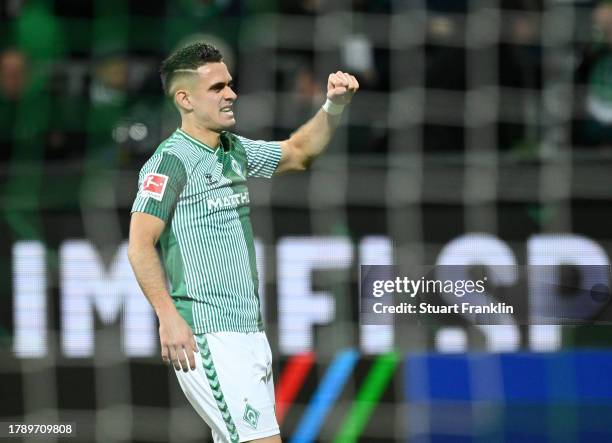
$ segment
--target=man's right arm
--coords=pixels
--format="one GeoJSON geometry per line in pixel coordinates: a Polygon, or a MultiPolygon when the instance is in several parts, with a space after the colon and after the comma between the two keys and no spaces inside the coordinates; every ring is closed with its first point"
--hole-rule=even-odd
{"type": "Polygon", "coordinates": [[[172,362],[176,370],[188,370],[188,360],[190,369],[195,369],[195,361],[193,352],[199,352],[191,329],[177,311],[167,290],[165,280],[165,275],[155,246],[165,226],[165,222],[159,218],[143,212],[134,212],[131,219],[128,252],[128,257],[139,285],[152,306],[159,320],[160,325],[159,329],[162,359],[166,362],[172,362]]]}

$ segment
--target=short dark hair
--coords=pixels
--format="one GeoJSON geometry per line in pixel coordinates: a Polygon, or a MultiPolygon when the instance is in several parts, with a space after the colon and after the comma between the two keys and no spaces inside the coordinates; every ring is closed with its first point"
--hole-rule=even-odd
{"type": "Polygon", "coordinates": [[[218,49],[212,45],[205,43],[195,43],[179,49],[172,54],[165,60],[161,64],[160,72],[163,89],[165,94],[169,95],[172,81],[178,70],[195,70],[206,63],[217,62],[221,62],[223,59],[222,55],[218,49]]]}

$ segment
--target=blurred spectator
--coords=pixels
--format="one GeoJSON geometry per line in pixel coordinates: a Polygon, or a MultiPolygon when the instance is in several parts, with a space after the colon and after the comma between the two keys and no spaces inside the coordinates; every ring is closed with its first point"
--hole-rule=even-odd
{"type": "Polygon", "coordinates": [[[168,52],[172,48],[179,46],[187,38],[195,34],[205,32],[212,35],[228,43],[234,48],[238,45],[240,30],[241,18],[249,2],[242,2],[238,0],[180,0],[172,2],[168,10],[168,23],[171,25],[166,27],[168,52]]]}
{"type": "Polygon", "coordinates": [[[301,104],[310,106],[311,107],[324,99],[324,91],[314,77],[314,73],[309,68],[302,68],[298,74],[295,89],[297,99],[301,104]]]}
{"type": "Polygon", "coordinates": [[[155,62],[140,83],[130,93],[124,114],[114,127],[112,131],[113,140],[119,145],[120,153],[120,160],[122,165],[136,168],[140,168],[144,162],[151,154],[151,149],[175,129],[180,122],[176,110],[169,100],[163,95],[163,90],[158,68],[163,60],[159,59],[155,62]]]}
{"type": "Polygon", "coordinates": [[[10,232],[21,238],[40,238],[41,232],[40,220],[30,211],[38,206],[43,188],[41,171],[46,143],[45,139],[49,126],[49,120],[52,110],[47,88],[47,76],[31,69],[30,58],[19,49],[6,49],[0,55],[0,161],[10,161],[11,166],[5,176],[6,180],[2,187],[4,200],[3,209],[10,232]],[[22,167],[27,165],[28,174],[24,174],[22,167]]]}
{"type": "MultiPolygon", "coordinates": [[[[374,46],[367,29],[360,29],[362,24],[356,24],[356,30],[345,38],[341,47],[341,56],[342,70],[353,73],[358,79],[362,91],[374,91],[387,92],[381,81],[381,72],[387,72],[389,61],[382,55],[382,51],[376,52],[374,46]]],[[[348,121],[349,129],[347,133],[348,139],[348,147],[351,153],[379,153],[385,150],[387,143],[385,138],[386,132],[382,127],[386,122],[384,113],[380,113],[365,124],[357,119],[351,117],[348,121]]],[[[366,108],[367,96],[363,94],[355,98],[352,109],[366,108]]],[[[353,8],[368,8],[367,2],[353,1],[353,8]]]]}
{"type": "Polygon", "coordinates": [[[73,125],[83,130],[83,124],[77,120],[82,111],[72,111],[67,105],[70,98],[61,87],[63,85],[57,85],[58,93],[52,95],[46,70],[39,70],[37,75],[31,67],[30,57],[18,49],[10,48],[0,53],[0,160],[5,161],[12,157],[15,161],[34,161],[45,156],[51,158],[65,158],[68,150],[78,142],[75,138],[67,134],[67,129],[71,126],[65,122],[70,119],[73,125]]]}
{"type": "Polygon", "coordinates": [[[24,92],[27,81],[27,62],[25,54],[15,49],[8,49],[0,54],[0,94],[2,98],[8,101],[15,102],[20,99],[24,92]]]}
{"type": "Polygon", "coordinates": [[[21,100],[26,93],[26,89],[28,81],[28,63],[25,54],[15,48],[11,48],[3,51],[0,55],[0,161],[7,161],[10,157],[11,148],[15,134],[15,129],[17,122],[19,106],[21,100]]]}
{"type": "Polygon", "coordinates": [[[600,2],[594,10],[592,15],[593,27],[593,34],[591,42],[583,53],[576,77],[577,82],[585,87],[583,96],[579,97],[577,112],[584,111],[584,120],[580,122],[576,132],[576,143],[580,145],[608,147],[612,147],[612,3],[606,2],[600,2]]]}
{"type": "Polygon", "coordinates": [[[277,109],[278,115],[275,121],[276,125],[274,129],[274,138],[286,138],[288,128],[293,128],[299,125],[315,111],[325,101],[326,88],[321,79],[317,78],[307,58],[301,58],[293,60],[285,66],[283,71],[278,73],[278,79],[279,89],[285,92],[281,97],[285,98],[280,102],[277,109]]]}
{"type": "Polygon", "coordinates": [[[425,77],[426,95],[426,122],[424,126],[424,148],[430,151],[462,151],[465,146],[465,127],[461,118],[465,110],[465,90],[484,87],[499,87],[501,92],[498,112],[500,117],[497,126],[497,148],[503,150],[537,146],[538,134],[537,115],[538,103],[534,102],[541,85],[541,49],[539,45],[539,36],[538,5],[517,0],[502,1],[501,35],[499,40],[496,32],[486,36],[482,46],[467,47],[459,46],[455,42],[465,40],[462,17],[455,14],[465,7],[465,1],[453,4],[440,0],[432,3],[433,11],[429,14],[427,32],[425,77]],[[475,59],[486,63],[498,61],[492,68],[493,76],[473,75],[475,59]]]}
{"type": "Polygon", "coordinates": [[[520,0],[507,0],[502,3],[502,12],[506,15],[502,21],[502,38],[498,48],[499,72],[499,85],[502,89],[499,105],[500,120],[498,124],[498,147],[503,150],[511,149],[528,155],[536,153],[540,134],[538,115],[540,91],[542,86],[542,49],[540,43],[541,15],[537,5],[524,5],[520,0]]]}
{"type": "Polygon", "coordinates": [[[112,137],[113,130],[125,113],[128,90],[128,59],[126,55],[120,54],[108,54],[95,62],[89,87],[89,96],[90,100],[87,127],[87,151],[86,155],[88,163],[112,166],[116,164],[118,152],[117,146],[112,137]]]}
{"type": "Polygon", "coordinates": [[[297,121],[303,121],[305,117],[311,115],[314,109],[322,104],[325,99],[325,92],[323,89],[323,85],[319,83],[311,69],[306,67],[302,67],[297,74],[293,94],[295,111],[292,113],[297,121]]]}
{"type": "Polygon", "coordinates": [[[104,57],[95,64],[92,80],[90,86],[90,97],[93,104],[104,105],[120,105],[125,99],[128,87],[128,60],[126,56],[120,55],[113,55],[115,56],[104,57]]]}
{"type": "Polygon", "coordinates": [[[342,65],[346,71],[354,73],[359,80],[361,88],[369,89],[368,86],[373,86],[376,82],[378,77],[374,60],[374,50],[371,40],[364,34],[350,34],[346,39],[342,47],[342,65]]]}
{"type": "Polygon", "coordinates": [[[65,51],[65,47],[63,31],[61,24],[53,13],[53,0],[28,0],[21,3],[22,7],[14,27],[15,39],[19,47],[23,49],[30,57],[33,64],[37,68],[44,66],[62,56],[65,51]]]}
{"type": "Polygon", "coordinates": [[[429,151],[463,151],[464,143],[463,123],[461,117],[463,113],[463,96],[466,86],[466,53],[465,48],[455,46],[453,42],[464,38],[457,20],[452,14],[438,12],[429,16],[428,21],[425,50],[425,85],[426,91],[425,113],[427,117],[423,133],[423,149],[429,151]]]}

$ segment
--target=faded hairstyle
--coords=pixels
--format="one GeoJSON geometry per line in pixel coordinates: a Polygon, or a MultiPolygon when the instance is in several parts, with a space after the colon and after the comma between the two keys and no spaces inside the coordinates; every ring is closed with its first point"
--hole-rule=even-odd
{"type": "Polygon", "coordinates": [[[207,63],[216,62],[221,62],[223,59],[222,55],[218,49],[210,44],[202,43],[195,43],[180,49],[176,51],[163,61],[160,70],[161,79],[164,92],[167,96],[171,97],[172,93],[172,88],[174,80],[183,74],[188,74],[193,73],[201,66],[207,63]]]}

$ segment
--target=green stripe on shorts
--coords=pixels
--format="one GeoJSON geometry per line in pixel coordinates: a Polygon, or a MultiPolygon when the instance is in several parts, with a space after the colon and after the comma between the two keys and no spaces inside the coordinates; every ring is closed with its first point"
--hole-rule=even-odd
{"type": "Polygon", "coordinates": [[[230,413],[228,406],[225,401],[223,393],[217,375],[210,350],[205,335],[201,334],[202,335],[196,335],[196,340],[199,347],[205,374],[207,378],[218,408],[224,421],[232,443],[239,443],[239,436],[237,430],[230,413]]]}

